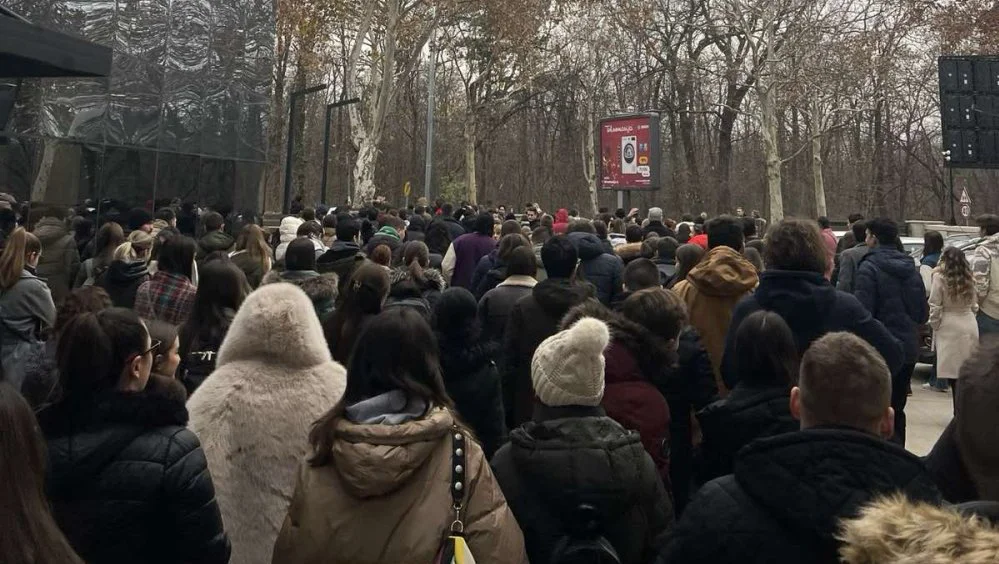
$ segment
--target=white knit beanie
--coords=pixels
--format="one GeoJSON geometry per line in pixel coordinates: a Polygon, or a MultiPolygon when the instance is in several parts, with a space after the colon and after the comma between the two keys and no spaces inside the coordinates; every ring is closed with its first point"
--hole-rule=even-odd
{"type": "Polygon", "coordinates": [[[532,380],[536,395],[543,404],[553,407],[568,406],[599,406],[604,392],[604,374],[605,364],[603,353],[610,340],[609,330],[605,322],[592,318],[583,318],[571,327],[543,341],[537,349],[532,361],[532,380]]]}

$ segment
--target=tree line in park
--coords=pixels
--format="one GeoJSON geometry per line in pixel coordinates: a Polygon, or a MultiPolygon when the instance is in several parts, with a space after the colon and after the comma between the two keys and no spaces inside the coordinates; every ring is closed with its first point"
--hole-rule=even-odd
{"type": "MultiPolygon", "coordinates": [[[[330,88],[300,98],[292,190],[318,201],[323,162],[326,104],[355,97],[362,101],[331,113],[328,202],[362,201],[377,194],[401,201],[403,184],[411,181],[414,197],[423,194],[430,60],[434,60],[434,138],[432,196],[446,199],[515,204],[538,200],[544,207],[574,206],[588,213],[597,184],[596,129],[599,118],[622,110],[661,111],[664,191],[654,194],[636,194],[633,205],[659,204],[671,210],[721,212],[738,207],[759,210],[768,217],[829,215],[838,218],[854,211],[905,218],[949,216],[948,177],[941,154],[937,58],[941,54],[999,54],[999,10],[984,0],[276,0],[278,23],[266,196],[268,210],[280,206],[290,93],[325,82],[330,88]]],[[[954,183],[969,190],[978,209],[995,209],[998,198],[988,189],[996,180],[992,172],[960,171],[954,183]]],[[[613,205],[613,194],[598,194],[599,205],[613,205]]]]}

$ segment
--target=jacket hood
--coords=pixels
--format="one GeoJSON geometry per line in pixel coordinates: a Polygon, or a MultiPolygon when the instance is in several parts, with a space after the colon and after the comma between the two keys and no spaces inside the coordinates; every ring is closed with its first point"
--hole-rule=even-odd
{"type": "Polygon", "coordinates": [[[37,222],[33,233],[39,240],[44,247],[55,243],[69,234],[69,230],[63,221],[55,218],[45,217],[37,222]]]}
{"type": "Polygon", "coordinates": [[[397,241],[401,239],[397,230],[389,226],[383,226],[375,233],[379,235],[384,235],[396,239],[397,241]]]}
{"type": "Polygon", "coordinates": [[[837,291],[821,274],[809,272],[767,270],[760,275],[760,282],[755,294],[756,299],[763,309],[776,312],[787,321],[791,327],[805,327],[814,325],[816,319],[827,319],[837,302],[837,291]]]}
{"type": "Polygon", "coordinates": [[[638,433],[625,430],[620,424],[605,416],[600,408],[543,408],[538,412],[549,411],[557,418],[528,422],[510,434],[512,460],[524,482],[533,485],[532,490],[553,508],[569,510],[584,502],[592,504],[601,509],[635,504],[644,486],[639,462],[647,457],[638,433]],[[573,411],[586,410],[585,416],[577,416],[573,411]],[[579,472],[566,469],[586,469],[579,472]]]}
{"type": "MultiPolygon", "coordinates": [[[[254,360],[296,369],[308,368],[331,362],[332,358],[312,302],[305,292],[297,286],[286,283],[264,284],[249,296],[238,311],[219,350],[216,366],[220,368],[228,363],[247,360],[254,360]]],[[[336,279],[318,275],[316,281],[331,280],[335,297],[336,279]]]]}
{"type": "Polygon", "coordinates": [[[335,272],[321,274],[314,271],[289,271],[279,272],[272,269],[262,280],[261,285],[283,282],[295,285],[305,292],[313,304],[324,302],[335,302],[339,295],[339,277],[335,272]]]}
{"type": "Polygon", "coordinates": [[[635,243],[625,243],[616,247],[615,251],[620,258],[626,262],[628,262],[641,256],[642,248],[643,245],[640,241],[635,243]]]}
{"type": "Polygon", "coordinates": [[[898,495],[881,499],[867,506],[857,518],[845,521],[837,538],[842,542],[839,554],[845,564],[931,564],[941,562],[960,562],[964,564],[985,564],[999,561],[999,531],[984,520],[968,518],[950,509],[907,500],[904,496],[898,495]]]}
{"type": "Polygon", "coordinates": [[[499,349],[499,343],[491,340],[481,340],[474,342],[454,340],[439,332],[437,334],[440,352],[440,360],[443,370],[449,378],[474,377],[484,366],[494,361],[499,349]]]}
{"type": "Polygon", "coordinates": [[[384,496],[400,488],[424,465],[437,449],[454,424],[454,419],[447,409],[438,408],[432,410],[425,418],[397,425],[373,425],[355,424],[345,419],[338,420],[335,427],[336,438],[332,447],[334,465],[346,490],[353,496],[361,499],[384,496]]]}
{"type": "Polygon", "coordinates": [[[296,238],[298,229],[304,222],[304,220],[295,216],[286,216],[281,221],[279,227],[280,241],[283,243],[291,242],[296,238]]]}
{"type": "Polygon", "coordinates": [[[554,223],[568,223],[569,217],[568,209],[562,208],[557,210],[554,216],[554,223]]]}
{"type": "Polygon", "coordinates": [[[914,261],[911,256],[893,249],[884,247],[878,247],[870,250],[861,261],[864,262],[872,262],[878,269],[899,280],[905,280],[912,276],[916,271],[916,266],[914,261]]]}
{"type": "Polygon", "coordinates": [[[346,259],[354,260],[357,255],[361,253],[361,247],[352,241],[335,241],[332,245],[329,250],[317,259],[317,263],[325,264],[334,263],[346,259]]]}
{"type": "Polygon", "coordinates": [[[122,284],[127,284],[148,276],[148,271],[146,263],[142,261],[129,262],[121,261],[113,261],[109,267],[107,272],[107,276],[110,281],[122,284]]]}
{"type": "Polygon", "coordinates": [[[919,458],[890,442],[856,431],[837,428],[817,428],[755,441],[743,449],[736,458],[734,472],[736,481],[754,501],[780,522],[801,534],[825,543],[831,544],[840,519],[854,515],[877,496],[899,491],[915,499],[939,503],[940,495],[932,478],[919,458]]]}
{"type": "Polygon", "coordinates": [[[688,279],[701,293],[711,296],[735,296],[747,293],[755,288],[758,282],[758,275],[753,265],[740,254],[730,248],[722,246],[709,251],[703,260],[688,275],[688,279]]]}
{"type": "Polygon", "coordinates": [[[549,278],[537,284],[532,290],[532,294],[539,306],[550,316],[556,319],[561,319],[570,308],[595,295],[593,288],[590,284],[571,283],[567,280],[549,278]]]}
{"type": "Polygon", "coordinates": [[[605,254],[605,250],[603,244],[595,234],[575,232],[568,235],[569,240],[574,244],[578,251],[580,259],[586,261],[591,260],[605,254]]]}
{"type": "Polygon", "coordinates": [[[425,282],[421,284],[416,282],[413,278],[407,267],[396,267],[389,273],[390,283],[392,287],[392,295],[397,295],[399,290],[398,286],[404,286],[408,289],[415,290],[418,294],[427,291],[443,291],[447,286],[442,274],[438,270],[429,268],[424,269],[424,274],[425,282]]]}
{"type": "Polygon", "coordinates": [[[234,239],[229,235],[220,230],[205,234],[199,241],[199,246],[208,253],[218,251],[225,251],[230,249],[234,244],[234,239]]]}

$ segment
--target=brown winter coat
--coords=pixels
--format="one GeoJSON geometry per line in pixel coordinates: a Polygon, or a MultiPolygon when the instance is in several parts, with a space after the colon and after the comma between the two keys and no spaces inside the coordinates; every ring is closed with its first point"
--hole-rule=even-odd
{"type": "MultiPolygon", "coordinates": [[[[273,553],[273,564],[357,564],[394,563],[431,564],[453,519],[450,490],[451,430],[455,420],[449,410],[438,408],[422,419],[398,425],[359,425],[343,419],[337,424],[331,465],[315,468],[305,462],[300,466],[295,494],[273,553]]],[[[467,542],[477,562],[492,564],[527,563],[522,533],[477,442],[468,442],[465,509],[462,514],[467,542]]]]}
{"type": "Polygon", "coordinates": [[[758,283],[758,275],[755,267],[740,254],[731,248],[722,246],[710,250],[702,261],[688,274],[687,279],[676,284],[673,290],[686,304],[691,325],[697,330],[711,361],[719,391],[723,396],[728,394],[721,377],[720,369],[725,347],[725,341],[731,322],[733,311],[738,302],[755,289],[758,283]]]}

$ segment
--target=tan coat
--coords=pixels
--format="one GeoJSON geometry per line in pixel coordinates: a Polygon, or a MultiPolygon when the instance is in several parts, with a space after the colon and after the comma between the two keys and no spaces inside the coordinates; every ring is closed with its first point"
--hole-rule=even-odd
{"type": "Polygon", "coordinates": [[[725,343],[735,306],[758,286],[758,276],[754,266],[740,254],[731,248],[722,246],[709,251],[702,260],[688,275],[687,279],[676,284],[673,290],[686,304],[691,325],[698,331],[703,345],[710,358],[719,392],[725,395],[727,390],[722,380],[720,368],[725,348],[725,343]]]}
{"type": "Polygon", "coordinates": [[[307,295],[292,284],[266,285],[250,295],[236,316],[220,349],[216,369],[195,392],[187,404],[190,415],[189,427],[199,436],[215,486],[224,524],[232,544],[232,563],[261,564],[270,562],[273,547],[294,492],[298,462],[309,452],[308,435],[312,423],[338,402],[345,388],[346,376],[344,368],[332,360],[318,320],[307,295]]]}
{"type": "MultiPolygon", "coordinates": [[[[451,430],[454,420],[449,410],[439,408],[423,419],[399,425],[360,425],[340,420],[330,466],[314,468],[304,461],[300,468],[294,498],[274,549],[273,564],[432,564],[444,535],[453,520],[450,489],[451,430]]],[[[519,564],[527,562],[522,533],[477,443],[469,440],[466,473],[469,479],[463,517],[467,542],[477,562],[489,564],[519,564]]]]}

